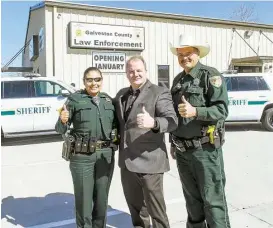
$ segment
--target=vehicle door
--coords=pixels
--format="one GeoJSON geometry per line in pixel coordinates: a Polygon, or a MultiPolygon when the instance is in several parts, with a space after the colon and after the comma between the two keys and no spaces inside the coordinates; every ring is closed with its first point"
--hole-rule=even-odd
{"type": "Polygon", "coordinates": [[[51,131],[55,129],[55,124],[58,119],[59,115],[58,109],[62,107],[66,100],[66,98],[61,95],[61,90],[65,90],[65,88],[59,84],[53,81],[41,80],[34,80],[35,96],[35,101],[34,106],[36,111],[34,114],[34,131],[51,131]]]}
{"type": "Polygon", "coordinates": [[[225,80],[227,87],[229,103],[228,110],[229,108],[229,114],[226,120],[227,121],[233,121],[237,120],[238,106],[234,105],[234,100],[238,99],[237,98],[237,92],[233,91],[232,84],[232,76],[228,76],[224,78],[226,79],[225,80]]]}
{"type": "Polygon", "coordinates": [[[265,106],[267,102],[272,101],[273,97],[271,96],[273,95],[271,90],[270,89],[270,88],[262,75],[261,76],[257,76],[255,77],[257,82],[257,90],[252,94],[254,95],[253,100],[248,102],[249,108],[251,111],[250,115],[251,114],[250,118],[254,118],[256,120],[260,120],[264,107],[265,106]]]}
{"type": "Polygon", "coordinates": [[[259,120],[261,114],[263,109],[264,104],[268,101],[269,91],[267,85],[262,77],[256,76],[239,76],[237,77],[233,77],[232,85],[232,89],[236,95],[231,103],[232,106],[237,106],[236,111],[237,116],[237,120],[248,121],[255,120],[259,120]]]}
{"type": "Polygon", "coordinates": [[[2,128],[4,133],[10,133],[29,132],[33,131],[33,115],[34,117],[32,102],[32,93],[34,92],[33,85],[32,81],[23,80],[21,81],[2,81],[1,84],[1,118],[2,128]]]}

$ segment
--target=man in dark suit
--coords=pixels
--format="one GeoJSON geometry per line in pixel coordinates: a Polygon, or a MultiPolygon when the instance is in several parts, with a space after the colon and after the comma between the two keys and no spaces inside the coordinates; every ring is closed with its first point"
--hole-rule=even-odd
{"type": "Polygon", "coordinates": [[[166,211],[166,207],[163,192],[163,176],[164,172],[169,171],[169,162],[164,137],[164,132],[170,132],[176,129],[178,120],[173,105],[172,99],[169,90],[151,83],[147,78],[146,64],[144,60],[141,56],[133,56],[126,62],[126,73],[131,86],[120,90],[117,94],[115,99],[117,116],[119,121],[120,138],[119,161],[119,165],[121,169],[121,179],[125,197],[130,211],[134,227],[140,228],[150,228],[150,216],[154,228],[170,228],[166,211]]]}

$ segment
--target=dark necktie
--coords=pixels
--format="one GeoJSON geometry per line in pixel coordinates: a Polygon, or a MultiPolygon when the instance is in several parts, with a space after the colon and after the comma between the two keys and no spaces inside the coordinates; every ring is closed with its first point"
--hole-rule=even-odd
{"type": "Polygon", "coordinates": [[[131,89],[129,93],[129,94],[126,104],[125,113],[124,118],[125,116],[125,121],[127,121],[127,119],[132,108],[134,103],[138,96],[140,92],[140,90],[138,89],[134,91],[131,89]]]}

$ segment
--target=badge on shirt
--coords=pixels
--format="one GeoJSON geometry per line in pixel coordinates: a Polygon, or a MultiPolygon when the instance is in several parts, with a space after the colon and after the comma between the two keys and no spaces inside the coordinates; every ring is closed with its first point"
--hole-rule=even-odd
{"type": "Polygon", "coordinates": [[[198,86],[200,82],[199,78],[195,78],[193,81],[193,85],[198,86]]]}
{"type": "Polygon", "coordinates": [[[210,83],[214,86],[218,88],[222,85],[222,80],[221,76],[213,76],[209,78],[210,83]]]}

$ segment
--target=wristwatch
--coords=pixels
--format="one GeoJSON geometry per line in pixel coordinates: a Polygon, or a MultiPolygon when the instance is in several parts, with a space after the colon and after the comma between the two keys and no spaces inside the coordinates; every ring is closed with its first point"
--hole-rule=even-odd
{"type": "Polygon", "coordinates": [[[154,127],[152,129],[155,131],[159,130],[159,124],[157,120],[155,118],[154,120],[154,127]]]}

